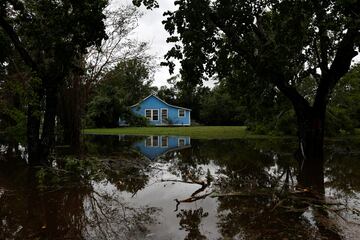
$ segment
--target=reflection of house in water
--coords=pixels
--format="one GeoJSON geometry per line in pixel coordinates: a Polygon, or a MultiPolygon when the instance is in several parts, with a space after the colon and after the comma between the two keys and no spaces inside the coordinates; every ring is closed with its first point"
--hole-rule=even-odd
{"type": "Polygon", "coordinates": [[[160,156],[165,154],[169,152],[178,150],[191,147],[191,141],[190,137],[170,136],[149,136],[144,139],[133,144],[132,146],[140,152],[146,157],[151,160],[155,160],[156,159],[160,156]]]}

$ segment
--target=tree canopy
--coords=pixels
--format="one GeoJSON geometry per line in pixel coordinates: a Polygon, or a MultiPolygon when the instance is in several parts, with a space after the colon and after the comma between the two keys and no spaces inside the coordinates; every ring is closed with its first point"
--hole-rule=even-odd
{"type": "Polygon", "coordinates": [[[88,119],[88,125],[92,125],[98,127],[114,127],[118,126],[119,117],[126,120],[128,123],[139,124],[136,120],[142,121],[131,116],[129,106],[134,104],[143,98],[151,94],[153,90],[151,86],[152,82],[152,66],[147,62],[136,58],[121,61],[102,78],[95,88],[95,92],[92,96],[91,100],[88,105],[87,117],[88,119]]]}
{"type": "Polygon", "coordinates": [[[27,137],[29,160],[30,164],[46,163],[49,154],[54,142],[55,120],[57,104],[57,93],[68,75],[74,71],[81,71],[79,61],[90,46],[100,45],[102,40],[106,38],[104,21],[105,17],[103,11],[107,4],[107,0],[86,0],[80,1],[64,0],[58,1],[46,0],[42,1],[28,0],[23,1],[15,0],[9,0],[0,2],[0,25],[6,37],[11,40],[11,46],[18,54],[30,73],[28,77],[27,100],[26,104],[27,112],[27,137]]]}
{"type": "MultiPolygon", "coordinates": [[[[242,71],[255,73],[259,81],[273,84],[293,101],[305,101],[296,88],[305,78],[310,76],[317,84],[319,91],[312,97],[317,100],[315,104],[320,104],[328,99],[330,91],[341,77],[348,71],[352,58],[357,54],[356,50],[359,45],[359,6],[358,1],[224,1],[199,0],[201,1],[175,1],[179,8],[174,12],[164,13],[168,17],[164,24],[171,37],[167,40],[176,44],[167,54],[165,59],[180,58],[185,79],[189,81],[197,81],[205,78],[204,72],[209,75],[219,74],[220,79],[235,75],[239,78],[242,71]]],[[[171,67],[172,63],[168,60],[167,64],[171,67]]]]}
{"type": "MultiPolygon", "coordinates": [[[[172,71],[174,67],[173,59],[180,59],[182,76],[185,81],[194,85],[199,84],[210,77],[215,76],[221,81],[232,81],[247,89],[252,93],[251,85],[256,89],[271,89],[275,92],[281,92],[291,103],[296,114],[297,120],[299,143],[298,159],[304,171],[313,171],[316,167],[307,167],[305,163],[315,162],[319,163],[318,167],[322,167],[326,108],[334,88],[343,76],[349,71],[352,60],[358,53],[360,42],[360,3],[356,0],[306,0],[302,1],[284,0],[257,0],[253,1],[243,0],[179,0],[174,2],[177,8],[174,12],[168,11],[163,14],[168,17],[163,23],[170,36],[168,42],[175,44],[166,55],[164,64],[172,71]],[[305,96],[301,90],[304,81],[311,81],[315,88],[305,96]]],[[[154,7],[154,1],[139,1],[133,1],[137,4],[143,3],[149,7],[154,7]]]]}

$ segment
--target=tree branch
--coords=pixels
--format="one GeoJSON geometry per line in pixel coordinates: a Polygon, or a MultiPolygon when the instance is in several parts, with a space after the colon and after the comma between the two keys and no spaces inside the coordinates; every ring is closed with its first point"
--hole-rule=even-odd
{"type": "Polygon", "coordinates": [[[322,74],[322,78],[319,85],[315,98],[314,107],[318,107],[322,105],[326,104],[329,95],[337,83],[348,71],[351,65],[352,59],[359,53],[354,50],[355,48],[356,38],[360,37],[359,29],[349,29],[342,40],[338,45],[338,49],[336,53],[335,57],[332,63],[328,74],[322,74]]]}
{"type": "MultiPolygon", "coordinates": [[[[296,109],[302,108],[306,108],[310,106],[309,102],[292,86],[288,85],[284,75],[280,73],[274,71],[274,69],[269,69],[265,67],[259,65],[259,61],[258,57],[253,55],[248,52],[244,51],[234,29],[227,27],[218,20],[216,16],[212,15],[211,19],[215,25],[225,33],[230,42],[238,53],[244,57],[249,64],[251,66],[255,69],[261,68],[261,72],[265,72],[263,75],[270,77],[270,81],[290,100],[296,109]]],[[[266,34],[263,31],[261,26],[259,27],[254,24],[252,26],[254,33],[260,40],[262,45],[266,45],[268,42],[266,34]]]]}
{"type": "MultiPolygon", "coordinates": [[[[358,29],[349,29],[347,33],[343,39],[339,44],[339,47],[334,59],[334,60],[330,68],[330,74],[334,76],[334,79],[338,80],[347,73],[350,67],[352,59],[359,54],[358,53],[358,52],[354,50],[355,46],[356,38],[360,37],[360,27],[359,25],[358,29]]],[[[334,85],[337,83],[335,82],[332,84],[334,85]]]]}
{"type": "Polygon", "coordinates": [[[310,105],[308,101],[299,93],[295,87],[291,86],[286,83],[286,80],[283,75],[272,71],[273,70],[267,70],[271,77],[273,82],[276,86],[292,103],[296,111],[300,109],[300,108],[303,110],[310,107],[310,105]]]}
{"type": "Polygon", "coordinates": [[[16,49],[19,53],[25,64],[29,66],[33,71],[38,72],[38,67],[34,60],[31,57],[27,50],[26,50],[21,42],[19,37],[12,26],[5,20],[4,16],[0,16],[0,25],[4,30],[5,32],[9,37],[14,45],[16,49]]]}

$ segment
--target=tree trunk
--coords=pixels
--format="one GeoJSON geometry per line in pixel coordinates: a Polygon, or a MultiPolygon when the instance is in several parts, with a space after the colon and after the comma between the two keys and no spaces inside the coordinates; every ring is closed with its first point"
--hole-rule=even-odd
{"type": "Polygon", "coordinates": [[[310,107],[303,109],[296,109],[298,124],[298,129],[299,145],[298,156],[300,173],[299,178],[299,184],[306,187],[322,192],[324,188],[324,176],[323,172],[324,168],[324,128],[325,120],[326,104],[321,107],[310,107]]]}
{"type": "MultiPolygon", "coordinates": [[[[28,161],[29,165],[34,166],[42,164],[41,162],[40,155],[41,146],[39,136],[40,132],[41,118],[41,113],[40,104],[38,100],[34,100],[33,99],[34,103],[29,104],[27,112],[27,143],[28,157],[28,161]]],[[[42,96],[38,93],[37,96],[38,97],[42,96]]]]}
{"type": "Polygon", "coordinates": [[[45,109],[43,125],[41,136],[40,139],[41,117],[42,113],[40,105],[40,100],[38,100],[42,99],[42,95],[39,91],[35,94],[39,99],[36,100],[31,104],[29,104],[27,115],[27,135],[28,157],[28,162],[30,166],[47,165],[49,164],[49,156],[52,148],[54,144],[55,136],[55,121],[57,101],[57,90],[56,86],[51,86],[46,89],[45,97],[46,97],[45,101],[46,105],[45,109]]]}
{"type": "Polygon", "coordinates": [[[82,107],[83,106],[82,97],[81,76],[78,74],[74,74],[70,77],[71,85],[62,87],[61,92],[58,98],[59,99],[58,110],[58,114],[63,130],[63,143],[70,146],[71,153],[78,154],[80,151],[81,121],[82,107]]]}
{"type": "Polygon", "coordinates": [[[58,90],[56,86],[52,86],[47,88],[46,93],[46,104],[45,109],[43,129],[41,137],[41,152],[40,157],[43,163],[49,163],[49,156],[52,148],[53,148],[55,141],[55,123],[57,103],[57,90],[58,90]]]}

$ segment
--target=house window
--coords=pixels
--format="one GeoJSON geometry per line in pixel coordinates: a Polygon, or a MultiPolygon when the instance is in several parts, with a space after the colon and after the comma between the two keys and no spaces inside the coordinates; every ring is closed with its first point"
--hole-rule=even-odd
{"type": "Polygon", "coordinates": [[[166,136],[162,136],[161,141],[161,147],[168,147],[168,137],[166,136]]]}
{"type": "Polygon", "coordinates": [[[152,114],[152,120],[154,121],[158,121],[159,119],[159,110],[155,109],[151,110],[153,111],[152,114]]]}
{"type": "Polygon", "coordinates": [[[186,146],[185,145],[185,139],[183,138],[179,138],[178,141],[178,147],[186,146]]]}
{"type": "Polygon", "coordinates": [[[151,137],[147,137],[145,141],[145,146],[148,147],[152,147],[152,138],[151,137]]]}
{"type": "Polygon", "coordinates": [[[158,147],[159,145],[159,136],[150,136],[152,137],[147,137],[145,141],[145,147],[158,147]]]}
{"type": "Polygon", "coordinates": [[[161,114],[162,120],[163,122],[167,122],[168,118],[168,110],[166,109],[161,109],[161,114]]]}
{"type": "Polygon", "coordinates": [[[159,119],[159,110],[157,109],[146,109],[145,112],[145,116],[148,120],[153,121],[158,121],[159,119]]]}
{"type": "Polygon", "coordinates": [[[149,120],[151,120],[152,116],[152,111],[150,110],[145,110],[145,117],[149,120]]]}
{"type": "Polygon", "coordinates": [[[152,139],[153,143],[152,141],[152,146],[154,147],[158,147],[159,145],[159,136],[153,136],[152,139]]]}
{"type": "Polygon", "coordinates": [[[178,116],[181,117],[185,117],[185,110],[181,109],[179,109],[178,112],[178,116]]]}

